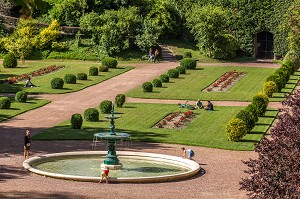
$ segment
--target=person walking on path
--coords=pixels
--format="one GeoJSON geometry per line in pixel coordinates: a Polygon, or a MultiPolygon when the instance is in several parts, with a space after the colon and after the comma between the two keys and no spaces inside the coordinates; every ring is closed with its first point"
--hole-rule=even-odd
{"type": "Polygon", "coordinates": [[[31,146],[30,131],[28,130],[26,130],[26,133],[24,139],[24,156],[25,160],[28,159],[29,155],[30,148],[31,146]]]}
{"type": "Polygon", "coordinates": [[[158,58],[159,54],[158,48],[157,50],[156,48],[154,55],[154,62],[155,64],[157,60],[158,63],[160,63],[158,58]]]}
{"type": "Polygon", "coordinates": [[[99,182],[100,184],[104,178],[107,184],[108,182],[109,175],[108,177],[109,171],[109,169],[106,165],[101,173],[101,178],[99,182]]]}
{"type": "Polygon", "coordinates": [[[194,151],[191,149],[187,149],[184,147],[181,148],[181,149],[183,152],[182,158],[184,158],[193,159],[193,158],[195,155],[194,151]]]}
{"type": "Polygon", "coordinates": [[[154,56],[152,50],[152,48],[150,48],[148,55],[149,57],[148,62],[153,62],[153,58],[154,56]]]}

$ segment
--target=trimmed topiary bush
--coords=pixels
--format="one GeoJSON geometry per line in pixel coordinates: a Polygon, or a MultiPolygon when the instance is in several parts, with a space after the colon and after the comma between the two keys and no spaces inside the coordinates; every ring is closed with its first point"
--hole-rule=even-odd
{"type": "Polygon", "coordinates": [[[288,82],[289,78],[289,72],[285,70],[287,69],[282,68],[280,68],[276,70],[274,74],[279,76],[282,83],[282,88],[284,88],[286,83],[288,82]]]}
{"type": "Polygon", "coordinates": [[[64,82],[68,84],[76,84],[76,76],[73,74],[66,74],[64,77],[64,82]]]}
{"type": "Polygon", "coordinates": [[[238,118],[233,118],[235,119],[230,120],[227,126],[226,131],[228,139],[228,140],[237,142],[238,141],[247,134],[247,129],[246,125],[244,121],[238,118]]]}
{"type": "Polygon", "coordinates": [[[180,74],[186,74],[186,68],[182,66],[180,66],[176,67],[176,68],[180,74]]]}
{"type": "Polygon", "coordinates": [[[170,69],[167,73],[167,75],[171,78],[178,78],[179,77],[179,73],[178,70],[174,69],[170,69]]]}
{"type": "Polygon", "coordinates": [[[249,112],[245,110],[241,110],[236,116],[236,118],[238,118],[244,121],[246,125],[247,131],[248,132],[249,132],[254,128],[255,124],[256,123],[253,115],[249,112]]]}
{"type": "Polygon", "coordinates": [[[103,58],[102,61],[102,66],[107,66],[109,68],[116,68],[118,64],[117,60],[115,58],[109,57],[105,57],[107,58],[103,58]]]}
{"type": "Polygon", "coordinates": [[[99,121],[99,111],[95,108],[89,108],[85,110],[84,113],[84,118],[86,121],[93,122],[99,121]]]}
{"type": "Polygon", "coordinates": [[[99,72],[97,67],[90,67],[89,70],[89,75],[92,76],[98,76],[99,72]]]}
{"type": "Polygon", "coordinates": [[[87,74],[85,73],[78,73],[77,75],[77,79],[80,80],[87,80],[87,74]]]}
{"type": "Polygon", "coordinates": [[[192,53],[190,52],[184,52],[183,58],[192,58],[192,53]]]}
{"type": "Polygon", "coordinates": [[[266,80],[266,82],[269,81],[273,81],[277,86],[278,92],[280,92],[283,87],[282,86],[284,82],[283,82],[278,74],[272,74],[274,75],[270,75],[266,80]]]}
{"type": "Polygon", "coordinates": [[[115,102],[117,106],[118,107],[122,107],[126,100],[126,98],[124,94],[118,94],[115,98],[115,102]]]}
{"type": "Polygon", "coordinates": [[[161,80],[157,79],[154,79],[152,82],[154,87],[162,87],[162,83],[161,80]]]}
{"type": "Polygon", "coordinates": [[[71,118],[71,128],[76,129],[80,129],[82,125],[83,121],[83,119],[81,115],[79,114],[73,114],[71,118]]]}
{"type": "Polygon", "coordinates": [[[289,69],[290,76],[291,75],[293,75],[295,71],[295,69],[294,64],[290,61],[285,62],[282,66],[283,67],[285,67],[289,69]]]}
{"type": "Polygon", "coordinates": [[[15,96],[15,101],[19,102],[23,102],[24,104],[27,100],[27,92],[23,91],[18,91],[15,96]]]}
{"type": "Polygon", "coordinates": [[[153,86],[151,82],[147,82],[143,83],[142,87],[144,92],[152,92],[153,90],[153,86]]]}
{"type": "Polygon", "coordinates": [[[278,89],[276,83],[272,81],[268,81],[264,83],[263,89],[263,93],[269,97],[272,97],[272,94],[278,92],[278,89]]]}
{"type": "Polygon", "coordinates": [[[186,68],[187,69],[195,69],[197,64],[196,60],[191,58],[185,58],[181,60],[180,61],[180,66],[182,66],[186,68]]]}
{"type": "Polygon", "coordinates": [[[288,52],[285,56],[283,62],[285,64],[290,64],[296,69],[298,69],[300,66],[300,57],[298,53],[294,51],[288,51],[288,52]]]}
{"type": "Polygon", "coordinates": [[[54,89],[62,89],[64,85],[64,80],[61,78],[53,78],[51,81],[51,88],[54,89]]]}
{"type": "Polygon", "coordinates": [[[99,106],[99,108],[101,112],[102,113],[107,114],[111,113],[112,107],[112,102],[107,100],[105,100],[101,102],[99,106]]]}
{"type": "Polygon", "coordinates": [[[167,83],[169,82],[169,76],[165,74],[163,74],[158,78],[162,81],[160,82],[167,83]]]}
{"type": "Polygon", "coordinates": [[[253,115],[255,123],[258,122],[258,118],[257,107],[255,105],[251,104],[250,104],[246,107],[245,111],[247,111],[253,115]]]}
{"type": "Polygon", "coordinates": [[[17,66],[17,59],[13,53],[10,52],[6,54],[3,59],[3,67],[6,68],[16,68],[17,66]]]}
{"type": "Polygon", "coordinates": [[[108,72],[109,70],[110,69],[106,66],[99,66],[99,72],[108,72]]]}
{"type": "Polygon", "coordinates": [[[7,97],[0,97],[0,109],[9,109],[11,105],[11,100],[7,97]]]}
{"type": "Polygon", "coordinates": [[[268,97],[264,94],[262,93],[258,93],[260,94],[255,95],[252,101],[252,103],[255,107],[256,106],[257,111],[257,115],[259,116],[263,116],[265,114],[269,101],[268,97]]]}

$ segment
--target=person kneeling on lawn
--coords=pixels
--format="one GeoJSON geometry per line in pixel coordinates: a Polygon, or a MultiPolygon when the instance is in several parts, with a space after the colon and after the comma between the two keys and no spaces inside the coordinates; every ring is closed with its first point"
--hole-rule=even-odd
{"type": "Polygon", "coordinates": [[[208,100],[208,104],[205,108],[205,110],[212,111],[213,111],[213,104],[209,101],[208,100]]]}

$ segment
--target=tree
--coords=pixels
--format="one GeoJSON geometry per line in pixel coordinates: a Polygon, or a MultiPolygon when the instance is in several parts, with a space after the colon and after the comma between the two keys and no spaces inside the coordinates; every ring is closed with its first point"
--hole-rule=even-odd
{"type": "Polygon", "coordinates": [[[250,198],[263,198],[267,199],[280,198],[299,198],[300,194],[300,174],[299,170],[300,166],[300,90],[289,96],[283,104],[285,106],[282,110],[278,117],[278,120],[275,127],[270,130],[271,138],[263,138],[257,146],[255,150],[258,154],[258,159],[246,161],[245,163],[249,168],[246,172],[251,176],[242,180],[244,181],[240,182],[242,190],[247,190],[250,198]]]}

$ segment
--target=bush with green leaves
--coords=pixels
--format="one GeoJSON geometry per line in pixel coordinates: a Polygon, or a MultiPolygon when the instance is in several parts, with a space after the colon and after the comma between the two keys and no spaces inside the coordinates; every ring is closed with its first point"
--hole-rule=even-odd
{"type": "Polygon", "coordinates": [[[76,76],[73,74],[66,74],[64,77],[64,82],[68,84],[76,84],[76,76]]]}
{"type": "Polygon", "coordinates": [[[247,134],[247,128],[246,124],[243,120],[238,118],[233,118],[235,119],[230,120],[228,124],[227,125],[226,131],[228,139],[228,140],[236,142],[238,141],[247,134]]]}
{"type": "Polygon", "coordinates": [[[89,108],[85,110],[84,113],[84,119],[87,121],[91,122],[95,122],[99,121],[99,111],[95,108],[89,108]]]}
{"type": "Polygon", "coordinates": [[[288,62],[284,64],[283,63],[281,67],[283,68],[287,68],[289,72],[289,75],[293,75],[295,71],[295,69],[293,65],[291,64],[289,63],[291,62],[288,62]]]}
{"type": "Polygon", "coordinates": [[[247,131],[248,132],[249,132],[255,127],[255,123],[256,123],[253,115],[249,112],[245,110],[241,110],[236,116],[236,118],[238,118],[244,121],[246,125],[247,131]]]}
{"type": "Polygon", "coordinates": [[[25,103],[27,100],[27,92],[25,91],[18,91],[15,96],[15,101],[20,102],[21,102],[25,103]]]}
{"type": "Polygon", "coordinates": [[[118,94],[115,98],[115,102],[117,106],[118,107],[122,107],[126,100],[126,98],[124,94],[118,94]]]}
{"type": "Polygon", "coordinates": [[[114,58],[110,57],[106,57],[102,59],[102,66],[107,66],[109,68],[116,68],[118,64],[117,60],[114,58]]]}
{"type": "Polygon", "coordinates": [[[277,86],[278,92],[280,92],[283,87],[281,86],[285,83],[283,81],[278,74],[272,74],[274,75],[270,75],[266,80],[267,81],[273,81],[277,86]]]}
{"type": "Polygon", "coordinates": [[[16,68],[17,66],[17,59],[13,53],[9,52],[4,56],[3,61],[3,67],[6,68],[16,68]]]}
{"type": "Polygon", "coordinates": [[[153,86],[151,82],[146,82],[142,84],[143,92],[152,92],[153,90],[153,86]]]}
{"type": "Polygon", "coordinates": [[[258,118],[257,107],[251,103],[252,104],[250,104],[246,107],[245,111],[247,111],[252,114],[252,115],[254,118],[255,123],[258,122],[258,118]]]}
{"type": "Polygon", "coordinates": [[[87,80],[87,74],[85,73],[78,73],[77,75],[77,79],[80,80],[87,80]]]}
{"type": "Polygon", "coordinates": [[[265,113],[269,102],[268,96],[262,93],[257,93],[259,94],[255,95],[252,101],[252,104],[257,107],[257,112],[258,116],[264,116],[265,113]]]}
{"type": "Polygon", "coordinates": [[[195,69],[197,65],[197,63],[195,59],[189,58],[185,58],[181,60],[180,61],[180,66],[182,66],[186,68],[187,69],[195,69]]]}
{"type": "Polygon", "coordinates": [[[184,52],[183,57],[186,58],[192,58],[192,54],[189,50],[188,52],[184,52]]]}
{"type": "Polygon", "coordinates": [[[178,70],[174,69],[170,69],[167,73],[167,75],[171,78],[178,78],[179,77],[179,73],[178,70]]]}
{"type": "Polygon", "coordinates": [[[284,64],[288,64],[293,66],[296,70],[297,69],[300,67],[300,58],[299,54],[295,51],[288,51],[288,52],[285,56],[283,62],[284,64]]]}
{"type": "Polygon", "coordinates": [[[98,76],[99,72],[97,67],[90,67],[89,70],[89,75],[92,76],[98,76]]]}
{"type": "Polygon", "coordinates": [[[158,78],[162,81],[160,82],[167,83],[169,82],[169,76],[165,74],[163,74],[158,78]]]}
{"type": "Polygon", "coordinates": [[[264,83],[263,88],[263,93],[269,97],[272,97],[272,94],[278,92],[278,89],[276,83],[272,81],[268,81],[264,83]]]}
{"type": "Polygon", "coordinates": [[[186,68],[183,66],[180,66],[176,67],[176,68],[180,74],[186,74],[186,68]]]}
{"type": "Polygon", "coordinates": [[[9,109],[11,105],[11,100],[7,97],[0,97],[0,109],[9,109]]]}
{"type": "Polygon", "coordinates": [[[108,72],[109,70],[108,66],[99,66],[99,72],[108,72]]]}
{"type": "Polygon", "coordinates": [[[71,118],[71,128],[74,129],[80,129],[82,125],[83,121],[83,119],[81,115],[82,114],[76,114],[78,113],[74,114],[73,114],[71,118]]]}
{"type": "Polygon", "coordinates": [[[279,76],[281,80],[282,84],[282,88],[284,88],[286,83],[288,82],[289,78],[289,73],[287,69],[283,68],[280,68],[276,70],[274,74],[279,76]]]}
{"type": "Polygon", "coordinates": [[[64,80],[61,78],[53,78],[51,81],[51,88],[54,89],[62,89],[64,85],[64,80]]]}
{"type": "Polygon", "coordinates": [[[154,79],[152,82],[154,87],[162,87],[162,83],[161,80],[157,79],[154,79]]]}
{"type": "Polygon", "coordinates": [[[112,102],[108,100],[105,100],[101,102],[99,106],[99,108],[101,112],[102,113],[106,114],[110,114],[112,109],[112,102]]]}

